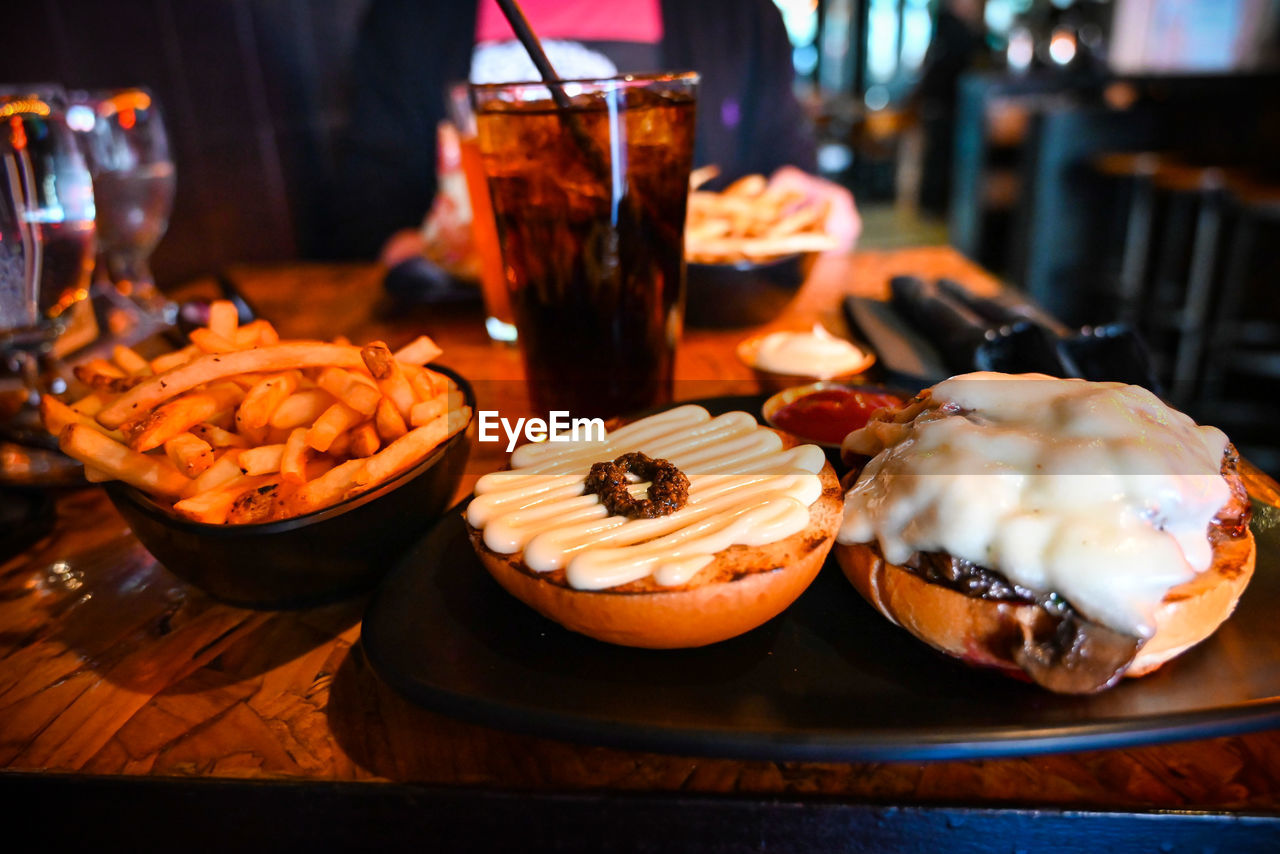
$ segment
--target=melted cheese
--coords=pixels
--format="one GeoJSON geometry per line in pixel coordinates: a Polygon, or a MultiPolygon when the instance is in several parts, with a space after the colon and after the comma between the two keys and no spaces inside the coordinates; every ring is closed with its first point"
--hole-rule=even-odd
{"type": "MultiPolygon", "coordinates": [[[[784,449],[780,437],[743,411],[712,417],[700,406],[682,406],[629,424],[608,434],[603,441],[552,442],[521,446],[511,455],[512,470],[481,476],[466,514],[469,524],[483,531],[484,544],[497,553],[510,554],[523,550],[524,563],[538,573],[564,568],[569,585],[580,590],[603,590],[648,577],[667,587],[685,584],[719,552],[733,545],[756,546],[777,542],[808,527],[809,508],[824,491],[818,475],[826,459],[821,449],[810,444],[784,449]],[[635,451],[670,461],[690,478],[689,501],[680,511],[651,520],[611,516],[595,494],[584,494],[584,480],[592,464],[635,451]]],[[[632,493],[641,497],[649,483],[634,483],[632,493]]]]}
{"type": "Polygon", "coordinates": [[[1202,427],[1140,387],[1045,377],[974,373],[953,378],[934,387],[929,405],[902,435],[872,459],[846,496],[844,521],[837,540],[843,544],[877,541],[888,562],[902,564],[916,551],[942,551],[997,570],[1016,583],[1039,593],[1057,592],[1085,616],[1121,631],[1145,638],[1152,634],[1154,611],[1169,590],[1208,568],[1213,562],[1207,527],[1229,498],[1229,487],[1219,471],[1227,439],[1217,428],[1202,427]]]}

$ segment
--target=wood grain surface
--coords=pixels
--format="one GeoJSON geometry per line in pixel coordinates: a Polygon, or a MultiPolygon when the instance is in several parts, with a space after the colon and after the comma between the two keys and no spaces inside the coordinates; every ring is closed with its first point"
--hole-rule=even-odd
{"type": "MultiPolygon", "coordinates": [[[[986,761],[923,763],[832,763],[743,761],[659,755],[572,744],[497,731],[423,711],[380,683],[366,663],[358,642],[364,598],[300,612],[255,612],[222,605],[171,576],[140,546],[99,488],[60,493],[52,533],[0,565],[0,770],[156,776],[404,782],[513,790],[739,794],[767,797],[832,797],[847,801],[1147,809],[1196,808],[1276,812],[1280,804],[1280,732],[1147,747],[986,761]]],[[[292,266],[232,271],[248,300],[287,336],[386,340],[393,348],[426,331],[445,348],[444,362],[474,381],[482,406],[517,415],[525,411],[518,352],[486,340],[478,304],[404,309],[383,299],[379,271],[370,267],[292,266]]],[[[949,249],[915,249],[824,259],[776,326],[805,327],[817,319],[840,331],[839,296],[845,292],[884,295],[889,275],[904,272],[951,276],[985,289],[995,282],[949,249]]],[[[753,391],[752,374],[733,356],[733,345],[756,330],[686,331],[678,359],[679,386],[708,394],[753,391]]],[[[493,446],[476,446],[471,474],[499,466],[504,454],[493,446]]]]}

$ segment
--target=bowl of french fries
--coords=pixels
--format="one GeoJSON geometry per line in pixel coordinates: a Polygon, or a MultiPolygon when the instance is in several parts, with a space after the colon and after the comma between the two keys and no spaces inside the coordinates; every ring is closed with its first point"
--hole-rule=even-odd
{"type": "Polygon", "coordinates": [[[75,375],[89,392],[70,404],[47,395],[41,405],[43,421],[65,454],[84,464],[86,479],[101,484],[138,539],[168,570],[220,600],[247,608],[305,608],[369,589],[452,501],[470,450],[464,435],[476,403],[469,383],[454,371],[432,363],[441,350],[425,335],[394,351],[381,341],[359,346],[346,342],[282,341],[266,320],[239,325],[231,303],[213,303],[208,326],[190,332],[191,346],[148,360],[126,347],[76,367],[75,375]]]}
{"type": "Polygon", "coordinates": [[[717,175],[715,167],[701,167],[692,174],[685,235],[685,253],[687,264],[686,321],[692,326],[723,327],[759,325],[775,318],[797,293],[818,253],[842,247],[840,240],[824,232],[829,202],[811,199],[793,186],[773,184],[759,173],[742,177],[718,192],[699,188],[717,175]]]}

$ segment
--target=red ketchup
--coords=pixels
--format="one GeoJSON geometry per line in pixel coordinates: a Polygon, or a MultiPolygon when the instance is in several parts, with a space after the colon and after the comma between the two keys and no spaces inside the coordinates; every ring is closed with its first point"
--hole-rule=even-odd
{"type": "Polygon", "coordinates": [[[864,426],[873,412],[887,406],[900,406],[904,400],[897,395],[854,389],[829,388],[819,390],[788,403],[774,413],[772,421],[778,428],[808,439],[838,446],[848,433],[864,426]]]}

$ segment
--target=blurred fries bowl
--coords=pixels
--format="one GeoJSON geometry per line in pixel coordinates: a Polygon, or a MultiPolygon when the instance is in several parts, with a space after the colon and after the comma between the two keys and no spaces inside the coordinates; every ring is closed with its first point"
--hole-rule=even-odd
{"type": "MultiPolygon", "coordinates": [[[[449,506],[463,474],[469,452],[465,425],[407,470],[362,493],[306,514],[274,521],[244,524],[211,524],[180,518],[162,501],[117,479],[104,483],[107,494],[143,545],[172,573],[225,603],[251,608],[280,609],[308,607],[346,598],[371,588],[423,532],[449,506]]],[[[473,411],[476,402],[468,381],[446,367],[432,368],[452,379],[473,411]]]]}
{"type": "Polygon", "coordinates": [[[760,262],[741,261],[721,264],[687,263],[686,321],[690,326],[708,328],[744,327],[764,324],[776,318],[789,303],[805,280],[818,253],[802,253],[760,262]]]}

